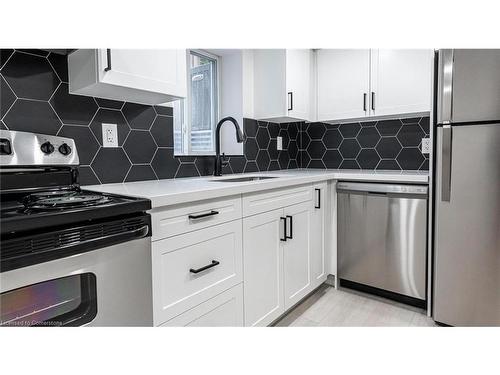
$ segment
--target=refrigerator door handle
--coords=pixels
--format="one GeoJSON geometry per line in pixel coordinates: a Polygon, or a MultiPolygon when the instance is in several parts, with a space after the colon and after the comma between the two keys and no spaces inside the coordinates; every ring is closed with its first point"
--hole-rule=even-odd
{"type": "Polygon", "coordinates": [[[452,160],[451,156],[452,150],[452,128],[450,124],[445,124],[442,128],[442,148],[441,146],[442,154],[442,164],[441,168],[442,172],[441,193],[441,200],[446,202],[450,202],[451,190],[451,166],[452,160]]]}
{"type": "Polygon", "coordinates": [[[452,122],[453,100],[453,81],[454,59],[454,50],[451,49],[439,50],[438,64],[439,62],[438,77],[438,94],[437,98],[438,102],[437,120],[438,124],[447,124],[452,122]]]}

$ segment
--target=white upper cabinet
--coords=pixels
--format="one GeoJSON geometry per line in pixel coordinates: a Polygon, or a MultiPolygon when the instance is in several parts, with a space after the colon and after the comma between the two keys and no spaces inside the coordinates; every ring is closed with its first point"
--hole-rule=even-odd
{"type": "Polygon", "coordinates": [[[402,49],[394,50],[385,49],[361,50],[322,50],[317,50],[317,120],[322,121],[390,115],[430,111],[431,103],[431,76],[433,56],[432,50],[406,50],[402,49]]]}
{"type": "Polygon", "coordinates": [[[368,97],[370,88],[369,84],[370,78],[370,49],[360,50],[322,49],[317,51],[317,120],[322,121],[338,119],[363,117],[369,115],[369,108],[368,97]]]}
{"type": "Polygon", "coordinates": [[[253,50],[253,70],[254,86],[253,99],[254,115],[255,119],[277,122],[308,121],[313,120],[313,99],[314,93],[313,86],[314,82],[313,75],[314,63],[312,50],[306,49],[271,49],[267,50],[253,50]]]}
{"type": "Polygon", "coordinates": [[[69,92],[74,94],[147,104],[160,104],[186,97],[187,89],[186,60],[186,51],[181,49],[157,49],[153,50],[141,49],[80,49],[68,55],[69,83],[69,92]]]}
{"type": "Polygon", "coordinates": [[[431,81],[432,59],[432,50],[386,49],[376,49],[371,51],[371,114],[375,116],[429,111],[431,104],[431,81]]]}
{"type": "Polygon", "coordinates": [[[313,94],[312,85],[312,70],[313,66],[312,51],[305,49],[290,49],[286,51],[286,81],[287,103],[287,112],[288,117],[307,120],[312,120],[311,115],[312,110],[311,105],[311,98],[313,94]]]}

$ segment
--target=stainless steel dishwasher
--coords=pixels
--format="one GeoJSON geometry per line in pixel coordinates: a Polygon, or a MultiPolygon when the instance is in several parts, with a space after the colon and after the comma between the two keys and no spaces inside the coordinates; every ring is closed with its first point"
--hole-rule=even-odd
{"type": "Polygon", "coordinates": [[[342,286],[376,294],[410,304],[423,307],[426,297],[427,201],[428,187],[419,185],[404,185],[372,183],[339,182],[337,186],[338,198],[338,275],[342,286]]]}

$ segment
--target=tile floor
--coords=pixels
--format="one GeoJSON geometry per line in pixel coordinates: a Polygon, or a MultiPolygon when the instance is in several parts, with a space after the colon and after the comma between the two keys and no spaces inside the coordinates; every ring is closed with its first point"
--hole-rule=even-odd
{"type": "Polygon", "coordinates": [[[427,327],[436,326],[433,320],[425,315],[425,310],[405,305],[382,298],[347,289],[336,290],[325,284],[313,294],[296,307],[274,325],[280,327],[309,327],[313,326],[324,327],[338,327],[342,326],[353,327],[395,326],[400,327],[427,327]]]}

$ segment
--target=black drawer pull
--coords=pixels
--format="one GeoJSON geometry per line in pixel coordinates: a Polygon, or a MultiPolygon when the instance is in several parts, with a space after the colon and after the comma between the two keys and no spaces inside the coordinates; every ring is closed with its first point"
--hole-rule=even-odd
{"type": "Polygon", "coordinates": [[[104,70],[104,71],[108,72],[106,71],[111,71],[112,67],[111,66],[111,49],[107,49],[106,51],[107,55],[107,66],[104,70]]]}
{"type": "Polygon", "coordinates": [[[287,109],[289,111],[293,110],[293,92],[288,92],[287,95],[288,93],[289,101],[289,105],[287,109]]]}
{"type": "Polygon", "coordinates": [[[280,238],[280,241],[282,241],[286,242],[287,238],[287,233],[286,235],[287,229],[286,231],[287,227],[287,221],[286,217],[280,217],[280,220],[282,220],[284,224],[283,227],[284,238],[280,238]]]}
{"type": "MultiPolygon", "coordinates": [[[[290,219],[290,233],[288,237],[286,233],[285,231],[285,237],[289,239],[293,239],[293,217],[289,215],[285,215],[287,216],[285,217],[290,219]]],[[[286,229],[286,224],[285,227],[286,229]]]]}
{"type": "Polygon", "coordinates": [[[316,210],[321,208],[321,189],[317,188],[315,190],[317,193],[317,205],[315,205],[316,210]]]}
{"type": "Polygon", "coordinates": [[[219,214],[219,212],[214,210],[209,211],[211,212],[195,215],[191,214],[187,217],[190,219],[199,219],[207,217],[212,216],[219,214]]]}
{"type": "Polygon", "coordinates": [[[220,262],[213,259],[211,263],[200,268],[196,269],[191,268],[189,271],[191,272],[189,273],[197,274],[201,272],[216,266],[220,264],[220,262]]]}
{"type": "Polygon", "coordinates": [[[375,92],[371,92],[371,108],[374,112],[375,110],[375,92]]]}

